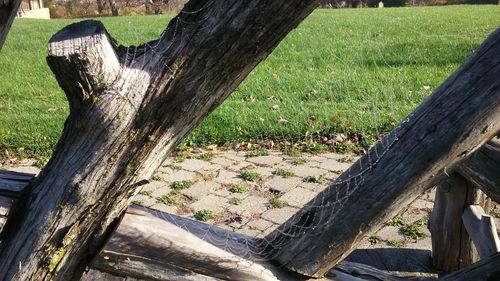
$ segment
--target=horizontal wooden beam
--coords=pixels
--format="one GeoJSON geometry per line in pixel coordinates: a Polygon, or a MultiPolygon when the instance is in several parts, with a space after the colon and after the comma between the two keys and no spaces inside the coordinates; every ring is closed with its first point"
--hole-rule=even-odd
{"type": "Polygon", "coordinates": [[[439,279],[439,281],[495,281],[500,280],[500,253],[498,253],[490,257],[489,257],[453,273],[447,275],[439,279]]]}
{"type": "Polygon", "coordinates": [[[284,270],[264,261],[252,261],[252,256],[258,260],[258,252],[263,250],[251,245],[264,245],[258,239],[222,229],[218,227],[181,217],[134,205],[128,210],[117,228],[101,252],[92,263],[92,267],[115,274],[125,274],[129,276],[140,278],[145,277],[156,280],[169,280],[177,278],[181,278],[194,273],[225,280],[301,280],[305,279],[297,274],[284,270]]]}
{"type": "Polygon", "coordinates": [[[483,146],[468,159],[457,167],[456,171],[480,188],[484,193],[494,201],[500,204],[500,138],[494,138],[483,146]]]}

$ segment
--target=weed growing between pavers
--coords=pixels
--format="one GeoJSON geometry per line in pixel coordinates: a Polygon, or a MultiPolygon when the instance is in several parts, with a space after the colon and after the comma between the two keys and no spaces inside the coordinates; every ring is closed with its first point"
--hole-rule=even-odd
{"type": "Polygon", "coordinates": [[[182,181],[175,181],[170,184],[170,186],[173,190],[177,190],[186,189],[192,186],[193,184],[193,182],[188,180],[184,180],[182,181]]]}
{"type": "Polygon", "coordinates": [[[298,157],[300,158],[296,158],[292,160],[292,164],[296,166],[305,164],[306,163],[309,161],[308,159],[303,157],[298,157]]]}
{"type": "Polygon", "coordinates": [[[240,205],[241,203],[241,199],[236,197],[231,198],[229,199],[229,203],[233,205],[240,205]]]}
{"type": "Polygon", "coordinates": [[[267,150],[265,149],[254,149],[256,150],[251,150],[246,153],[245,157],[249,158],[254,157],[263,156],[267,156],[269,155],[267,150]]]}
{"type": "Polygon", "coordinates": [[[260,173],[253,171],[248,170],[243,172],[242,172],[240,176],[245,180],[248,181],[256,181],[260,179],[261,179],[261,177],[260,173]]]}
{"type": "Polygon", "coordinates": [[[277,198],[271,198],[269,202],[270,203],[270,207],[273,208],[282,208],[284,206],[284,202],[281,200],[277,198]]]}
{"type": "Polygon", "coordinates": [[[201,210],[194,213],[193,217],[198,220],[202,221],[206,221],[215,219],[216,218],[216,214],[213,211],[204,209],[205,210],[201,210]]]}
{"type": "Polygon", "coordinates": [[[214,157],[214,153],[210,152],[205,152],[198,156],[198,159],[205,160],[205,161],[209,161],[213,159],[214,157]]]}
{"type": "Polygon", "coordinates": [[[247,191],[247,188],[244,186],[240,184],[234,184],[234,186],[233,184],[229,190],[230,192],[235,193],[243,193],[247,191]]]}
{"type": "Polygon", "coordinates": [[[313,183],[322,184],[326,182],[326,179],[322,176],[317,176],[313,175],[305,178],[304,181],[307,182],[313,183]]]}
{"type": "Polygon", "coordinates": [[[156,174],[157,175],[154,175],[151,179],[154,181],[163,181],[164,180],[161,176],[156,174]]]}
{"type": "Polygon", "coordinates": [[[178,202],[176,195],[172,193],[168,193],[170,194],[166,194],[160,197],[156,197],[157,203],[162,203],[169,206],[173,206],[177,204],[178,202]]]}
{"type": "Polygon", "coordinates": [[[152,197],[153,193],[153,191],[149,190],[148,191],[144,190],[143,190],[139,192],[140,195],[149,196],[147,197],[152,197]]]}
{"type": "Polygon", "coordinates": [[[275,174],[284,178],[286,178],[290,176],[293,176],[293,173],[287,169],[285,168],[278,168],[277,170],[276,168],[275,174]]]}

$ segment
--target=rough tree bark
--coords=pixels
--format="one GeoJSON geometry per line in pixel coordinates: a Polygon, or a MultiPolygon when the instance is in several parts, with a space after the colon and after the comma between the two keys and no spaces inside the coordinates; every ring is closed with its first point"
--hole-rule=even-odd
{"type": "Polygon", "coordinates": [[[171,22],[165,33],[157,42],[128,50],[117,46],[101,24],[95,21],[86,21],[70,25],[52,37],[49,44],[48,62],[69,101],[70,111],[62,136],[51,159],[38,178],[27,188],[21,204],[17,204],[2,233],[2,247],[0,251],[0,280],[76,280],[102,245],[111,230],[114,221],[128,205],[131,198],[176,145],[210,112],[218,106],[260,61],[266,57],[288,32],[297,26],[318,5],[315,0],[288,1],[192,0],[184,8],[184,12],[171,22]],[[150,46],[157,46],[153,51],[150,46]]]}
{"type": "Polygon", "coordinates": [[[21,0],[0,0],[0,50],[1,50],[11,26],[14,19],[20,6],[21,0]]]}
{"type": "Polygon", "coordinates": [[[453,73],[438,89],[389,135],[384,138],[334,182],[288,221],[268,236],[270,250],[275,250],[275,259],[285,267],[306,275],[321,276],[352,251],[363,237],[368,236],[376,230],[378,226],[392,217],[428,188],[432,187],[458,164],[500,132],[500,60],[500,29],[497,29],[458,70],[453,73]],[[274,248],[273,244],[280,245],[274,248]]]}

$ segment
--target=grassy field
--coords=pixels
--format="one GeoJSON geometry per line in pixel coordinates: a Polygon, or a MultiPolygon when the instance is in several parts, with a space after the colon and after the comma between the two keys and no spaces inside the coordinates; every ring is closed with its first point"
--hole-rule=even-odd
{"type": "MultiPolygon", "coordinates": [[[[494,5],[413,8],[318,10],[284,40],[268,59],[256,68],[236,91],[188,137],[188,144],[229,143],[244,140],[285,139],[297,142],[311,135],[325,135],[332,132],[356,132],[372,138],[391,129],[397,121],[401,120],[450,75],[500,23],[500,6],[494,5]]],[[[47,40],[58,30],[72,21],[68,20],[23,20],[16,20],[6,43],[0,54],[0,148],[2,153],[21,154],[32,157],[48,156],[59,137],[68,111],[65,98],[45,62],[47,40]]],[[[158,36],[168,21],[168,17],[149,16],[109,18],[102,19],[112,35],[123,45],[138,44],[158,36]]]]}

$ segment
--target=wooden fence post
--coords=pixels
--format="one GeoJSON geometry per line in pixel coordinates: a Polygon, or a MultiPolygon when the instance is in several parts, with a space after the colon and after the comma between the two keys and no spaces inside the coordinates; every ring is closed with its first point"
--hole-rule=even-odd
{"type": "Polygon", "coordinates": [[[21,0],[0,0],[0,51],[9,31],[13,21],[16,15],[20,5],[21,0]]]}
{"type": "Polygon", "coordinates": [[[487,210],[489,207],[489,201],[483,193],[458,173],[454,173],[438,184],[436,194],[433,210],[430,217],[429,229],[430,229],[432,241],[432,250],[433,264],[436,268],[445,272],[450,272],[458,270],[479,260],[478,254],[468,234],[462,221],[462,215],[467,206],[475,204],[480,205],[487,210]]]}

